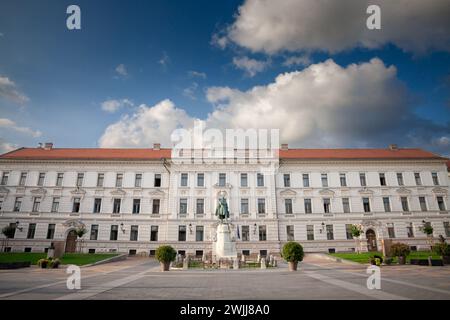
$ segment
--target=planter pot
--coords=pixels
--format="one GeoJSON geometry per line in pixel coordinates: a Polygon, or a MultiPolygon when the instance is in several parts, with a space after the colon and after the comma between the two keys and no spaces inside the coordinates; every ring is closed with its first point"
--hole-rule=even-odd
{"type": "Polygon", "coordinates": [[[450,256],[443,256],[442,258],[443,262],[445,265],[449,265],[450,263],[450,256]]]}
{"type": "Polygon", "coordinates": [[[402,256],[399,256],[398,259],[398,263],[402,265],[406,264],[406,257],[402,256]]]}
{"type": "Polygon", "coordinates": [[[289,267],[289,271],[297,271],[298,262],[288,262],[289,267]]]}
{"type": "Polygon", "coordinates": [[[161,271],[169,271],[170,266],[170,262],[160,262],[161,267],[161,271]]]}

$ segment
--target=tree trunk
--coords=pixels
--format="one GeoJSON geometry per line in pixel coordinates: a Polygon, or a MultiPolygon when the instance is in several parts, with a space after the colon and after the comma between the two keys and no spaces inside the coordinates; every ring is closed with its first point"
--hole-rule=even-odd
{"type": "Polygon", "coordinates": [[[289,267],[289,271],[297,271],[298,262],[296,261],[294,262],[288,262],[289,267]]]}

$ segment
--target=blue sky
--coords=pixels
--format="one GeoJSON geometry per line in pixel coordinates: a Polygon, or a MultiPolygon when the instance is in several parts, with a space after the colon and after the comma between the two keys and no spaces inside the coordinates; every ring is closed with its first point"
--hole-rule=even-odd
{"type": "MultiPolygon", "coordinates": [[[[330,79],[330,89],[337,90],[332,96],[366,90],[373,85],[379,87],[379,94],[393,85],[398,86],[387,104],[391,109],[379,112],[396,117],[407,114],[404,120],[386,126],[381,119],[369,132],[353,130],[344,123],[334,125],[330,107],[321,104],[322,94],[309,98],[305,92],[298,94],[299,107],[286,100],[286,105],[309,115],[305,119],[278,105],[271,105],[272,110],[260,116],[268,118],[286,113],[293,116],[285,120],[280,118],[276,126],[281,127],[284,121],[315,122],[314,128],[301,134],[289,133],[282,137],[292,145],[304,147],[383,147],[395,142],[402,146],[426,148],[444,154],[450,154],[450,105],[449,101],[450,71],[450,37],[446,45],[438,44],[443,40],[428,34],[420,35],[432,40],[424,51],[397,39],[406,33],[397,31],[391,40],[383,35],[376,45],[349,45],[345,48],[311,47],[299,39],[294,49],[289,44],[290,38],[271,49],[263,49],[267,35],[246,38],[246,31],[236,23],[252,15],[250,1],[3,1],[0,5],[0,81],[0,142],[4,151],[19,146],[33,146],[42,141],[53,141],[57,147],[125,147],[129,146],[148,147],[157,140],[168,141],[158,135],[158,126],[180,126],[195,118],[208,121],[208,114],[217,108],[223,108],[231,118],[244,119],[243,110],[255,108],[254,100],[283,101],[285,93],[281,88],[273,100],[265,91],[259,96],[248,92],[259,86],[267,91],[278,75],[300,72],[298,81],[315,75],[304,71],[317,64],[325,75],[329,69],[356,79],[338,91],[339,77],[330,79]],[[386,83],[366,77],[363,66],[354,73],[347,66],[355,64],[376,68],[370,61],[377,57],[385,66],[379,70],[382,77],[391,65],[395,67],[395,74],[386,83]],[[156,109],[150,109],[169,98],[171,103],[165,116],[171,119],[172,110],[181,110],[186,118],[175,123],[158,122],[156,109]],[[81,7],[81,30],[67,30],[66,25],[66,7],[75,3],[81,7]],[[211,88],[231,88],[242,94],[219,98],[211,88]],[[113,100],[121,106],[114,113],[102,110],[102,103],[113,100]],[[287,65],[289,57],[302,57],[307,59],[300,63],[287,65]],[[322,117],[332,122],[325,128],[319,124],[322,117]],[[342,70],[323,64],[329,59],[342,70]],[[145,133],[139,126],[148,126],[155,128],[145,133]],[[215,40],[221,37],[227,41],[224,47],[215,40]],[[238,10],[240,5],[250,8],[244,14],[238,10]],[[308,106],[310,99],[319,101],[308,106]],[[397,90],[406,92],[397,97],[397,90]],[[137,111],[143,103],[145,110],[137,111]],[[327,136],[340,136],[334,140],[327,136]]],[[[343,113],[356,110],[355,101],[361,101],[361,96],[341,103],[343,113]]],[[[251,126],[252,122],[230,120],[218,126],[251,126]]],[[[271,14],[283,16],[286,12],[299,9],[280,2],[285,9],[271,14]]],[[[275,11],[269,5],[261,4],[259,10],[275,11]]],[[[439,26],[449,33],[448,23],[439,26]]],[[[275,34],[272,39],[282,39],[283,35],[275,34]]],[[[365,116],[363,111],[356,119],[365,116]]],[[[257,123],[266,123],[264,118],[257,123]]],[[[324,89],[325,96],[330,90],[324,89]]]]}

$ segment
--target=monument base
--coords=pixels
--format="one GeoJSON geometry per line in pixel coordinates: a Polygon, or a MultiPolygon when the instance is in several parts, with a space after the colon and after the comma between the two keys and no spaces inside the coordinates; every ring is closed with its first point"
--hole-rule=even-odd
{"type": "Polygon", "coordinates": [[[226,223],[220,223],[217,227],[217,240],[215,244],[215,255],[217,260],[222,259],[232,259],[237,258],[236,242],[232,241],[230,224],[226,223]]]}

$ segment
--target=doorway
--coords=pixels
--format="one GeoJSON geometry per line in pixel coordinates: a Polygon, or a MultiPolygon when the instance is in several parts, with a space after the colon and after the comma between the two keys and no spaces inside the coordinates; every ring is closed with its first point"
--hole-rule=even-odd
{"type": "Polygon", "coordinates": [[[76,230],[71,230],[68,234],[67,236],[65,250],[66,253],[75,253],[76,249],[76,245],[77,235],[75,231],[76,230]]]}

